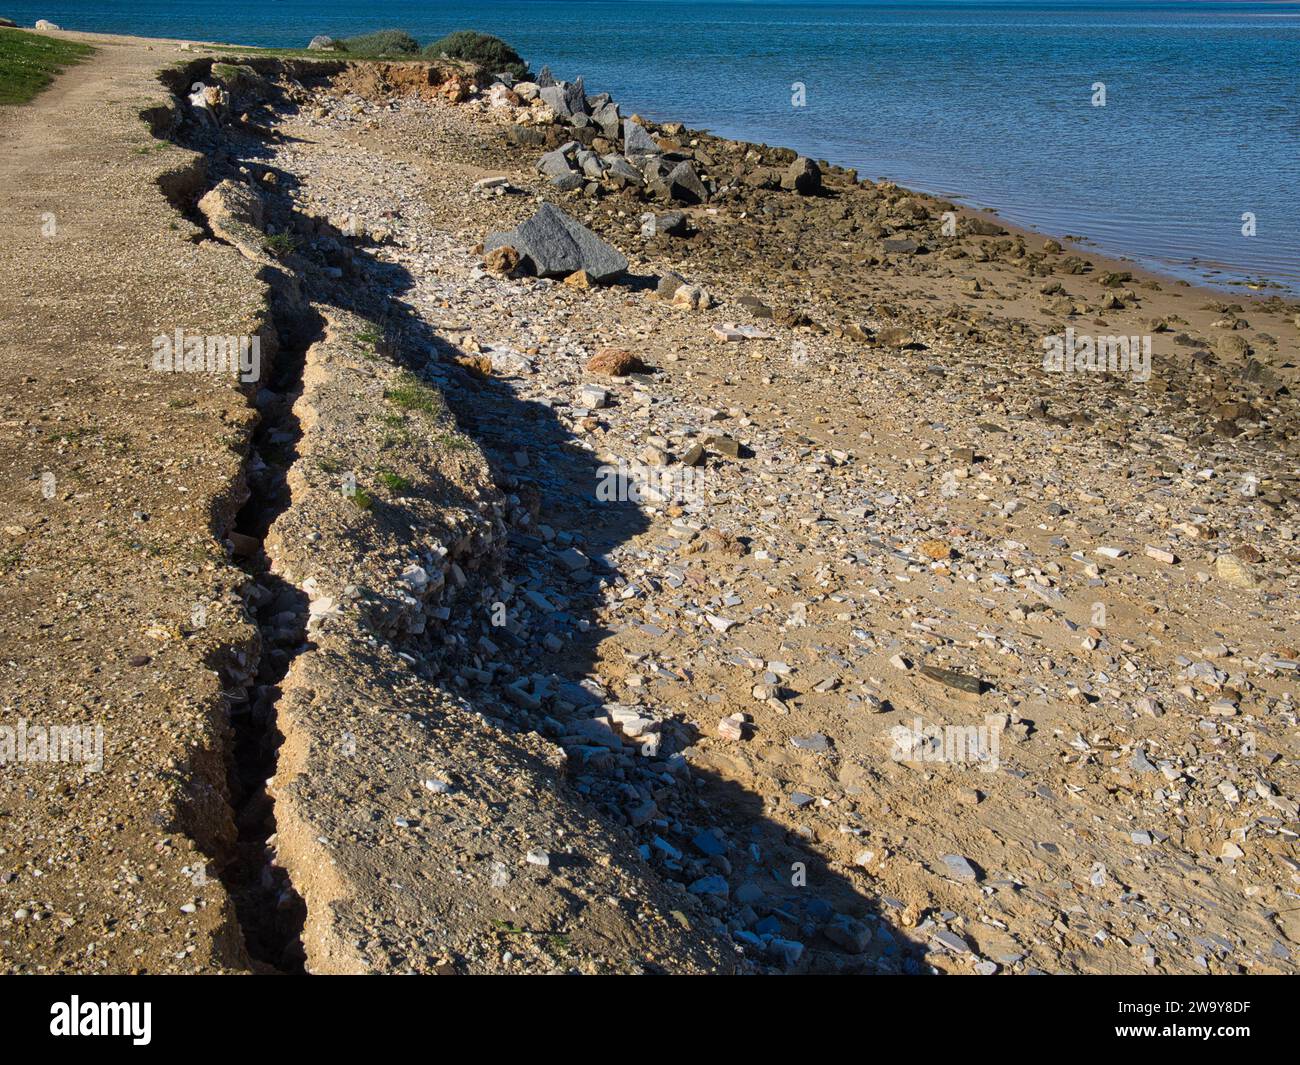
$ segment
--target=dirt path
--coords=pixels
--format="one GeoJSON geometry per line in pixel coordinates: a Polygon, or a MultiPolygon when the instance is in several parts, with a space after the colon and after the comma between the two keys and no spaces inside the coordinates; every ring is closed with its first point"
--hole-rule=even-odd
{"type": "Polygon", "coordinates": [[[226,894],[194,840],[216,854],[234,833],[225,797],[225,719],[218,700],[217,651],[251,643],[236,590],[244,575],[226,562],[214,536],[236,507],[242,440],[250,425],[250,406],[234,384],[213,376],[157,374],[150,370],[151,339],[179,328],[244,335],[257,324],[261,295],[250,265],[188,241],[191,232],[159,191],[158,177],[170,171],[183,183],[191,157],[174,148],[159,149],[139,113],[170,104],[155,75],[171,48],[165,44],[68,34],[96,45],[96,55],[64,75],[32,104],[0,113],[0,389],[5,397],[0,442],[4,519],[0,611],[5,727],[102,726],[102,770],[92,766],[93,727],[83,759],[44,761],[33,737],[25,760],[0,771],[0,964],[9,971],[213,971],[247,964],[226,894]]]}

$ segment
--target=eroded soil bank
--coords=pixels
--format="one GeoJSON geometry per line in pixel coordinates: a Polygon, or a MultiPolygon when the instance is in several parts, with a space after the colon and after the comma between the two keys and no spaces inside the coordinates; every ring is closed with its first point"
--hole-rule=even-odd
{"type": "MultiPolygon", "coordinates": [[[[709,181],[711,195],[672,236],[641,218],[672,207],[599,181],[560,191],[535,166],[572,131],[478,84],[471,70],[197,61],[171,75],[152,125],[189,160],[164,182],[172,243],[209,258],[214,277],[248,278],[268,345],[267,376],[228,400],[244,425],[233,503],[208,531],[226,543],[217,571],[239,594],[242,643],[222,643],[225,716],[212,718],[220,840],[198,839],[218,868],[190,922],[220,905],[242,948],[227,964],[305,972],[789,971],[982,972],[1294,971],[1296,567],[1295,308],[1274,300],[1232,301],[1138,275],[965,215],[949,235],[941,203],[824,167],[818,196],[779,187],[786,154],[662,127],[649,131],[709,181]],[[629,257],[627,278],[594,288],[486,271],[476,245],[531,215],[551,201],[629,257]],[[1153,336],[1151,376],[1044,373],[1041,338],[1063,332],[1153,336]],[[641,370],[615,377],[586,365],[606,347],[631,353],[641,370]],[[185,101],[194,80],[224,87],[214,123],[185,101]]],[[[5,939],[11,969],[51,964],[61,950],[27,919],[5,939]]],[[[6,894],[39,901],[33,850],[20,843],[6,894]]],[[[166,374],[212,405],[218,381],[166,374]]],[[[28,588],[52,559],[27,555],[15,573],[28,588]]],[[[124,394],[120,419],[142,421],[139,400],[124,394]]],[[[41,880],[69,879],[66,862],[53,860],[41,880]]],[[[190,276],[161,292],[202,290],[190,276]]]]}

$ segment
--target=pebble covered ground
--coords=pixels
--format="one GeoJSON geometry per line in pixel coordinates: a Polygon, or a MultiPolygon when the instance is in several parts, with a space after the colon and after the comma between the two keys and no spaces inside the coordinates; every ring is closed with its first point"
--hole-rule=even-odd
{"type": "MultiPolygon", "coordinates": [[[[1270,431],[1206,434],[1214,416],[1195,401],[1161,402],[1197,371],[1156,357],[1157,393],[1115,378],[1056,379],[1042,372],[1032,324],[986,299],[1021,282],[995,255],[971,278],[944,279],[969,295],[922,311],[907,306],[927,280],[904,264],[874,275],[872,303],[796,266],[787,274],[735,245],[733,209],[693,209],[694,241],[642,237],[636,200],[553,191],[531,168],[537,153],[507,144],[499,108],[413,96],[335,92],[304,98],[262,166],[288,176],[296,210],[370,237],[366,258],[395,267],[399,352],[438,387],[505,493],[538,504],[533,527],[512,533],[501,576],[461,607],[432,671],[450,690],[564,746],[578,792],[636,835],[643,856],[698,918],[760,966],[992,972],[1294,971],[1296,605],[1295,458],[1270,431]],[[529,217],[544,198],[612,241],[631,260],[631,281],[601,288],[493,275],[475,252],[476,243],[529,217]],[[1000,739],[995,762],[927,757],[934,726],[986,726],[1000,739]],[[620,468],[682,496],[624,506],[599,494],[620,468]],[[681,308],[654,291],[670,267],[712,295],[708,309],[681,308]],[[631,352],[646,371],[615,378],[584,368],[602,348],[631,352]],[[715,326],[759,322],[758,339],[724,340],[715,326]]],[[[1146,318],[1196,300],[1206,323],[1227,313],[1202,292],[1126,296],[1146,318]]],[[[1295,417],[1283,389],[1271,415],[1295,417]]],[[[799,197],[772,191],[793,213],[799,197]]]]}
{"type": "Polygon", "coordinates": [[[264,428],[248,476],[283,497],[246,550],[267,556],[248,601],[258,616],[263,656],[238,693],[283,735],[270,788],[276,832],[263,840],[283,914],[306,904],[303,927],[270,931],[254,962],[309,971],[441,971],[1296,972],[1296,677],[1300,664],[1294,305],[1174,286],[963,212],[955,234],[940,228],[947,205],[823,166],[820,196],[766,180],[785,154],[662,127],[656,131],[699,164],[711,196],[662,233],[654,216],[671,206],[592,182],[564,191],[536,167],[568,134],[497,93],[435,91],[420,67],[345,71],[331,81],[274,65],[222,76],[256,103],[210,127],[190,113],[176,136],[208,158],[205,241],[266,268],[278,323],[311,321],[298,370],[258,393],[264,428]],[[481,244],[531,217],[543,201],[557,206],[627,256],[627,275],[608,285],[517,276],[481,244]],[[1152,376],[1046,373],[1041,338],[1065,330],[1155,335],[1152,376]],[[258,228],[230,222],[255,200],[258,228]]]}

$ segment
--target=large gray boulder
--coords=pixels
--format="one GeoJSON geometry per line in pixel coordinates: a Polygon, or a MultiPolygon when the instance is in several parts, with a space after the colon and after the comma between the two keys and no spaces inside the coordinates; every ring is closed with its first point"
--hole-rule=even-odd
{"type": "Polygon", "coordinates": [[[559,82],[539,88],[540,98],[559,115],[566,117],[587,114],[586,96],[583,80],[580,76],[573,83],[559,82]]]}
{"type": "Polygon", "coordinates": [[[307,46],[309,50],[336,50],[339,46],[335,39],[327,35],[317,35],[312,38],[307,46]]]}
{"type": "Polygon", "coordinates": [[[513,230],[491,234],[484,241],[485,253],[506,245],[515,248],[535,273],[543,277],[564,277],[583,269],[597,282],[612,280],[628,269],[627,259],[585,227],[551,204],[543,204],[534,216],[513,230]]]}
{"type": "Polygon", "coordinates": [[[635,163],[639,164],[639,160],[655,157],[662,154],[662,150],[645,129],[630,119],[626,119],[623,123],[624,141],[624,155],[635,163]]]}

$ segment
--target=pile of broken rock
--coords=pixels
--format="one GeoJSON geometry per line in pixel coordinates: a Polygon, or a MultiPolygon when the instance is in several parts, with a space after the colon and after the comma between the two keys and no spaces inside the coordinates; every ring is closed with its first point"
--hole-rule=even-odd
{"type": "Polygon", "coordinates": [[[686,205],[705,204],[717,195],[722,184],[739,179],[747,183],[782,188],[808,197],[821,191],[821,169],[816,161],[792,154],[786,170],[710,174],[721,162],[679,139],[686,131],[679,123],[667,123],[656,130],[638,116],[625,117],[607,92],[588,97],[581,76],[572,82],[556,81],[545,68],[535,82],[520,82],[510,87],[510,97],[500,94],[497,100],[518,104],[524,110],[509,136],[517,143],[549,148],[536,164],[558,189],[569,191],[635,190],[647,199],[686,205]]]}

